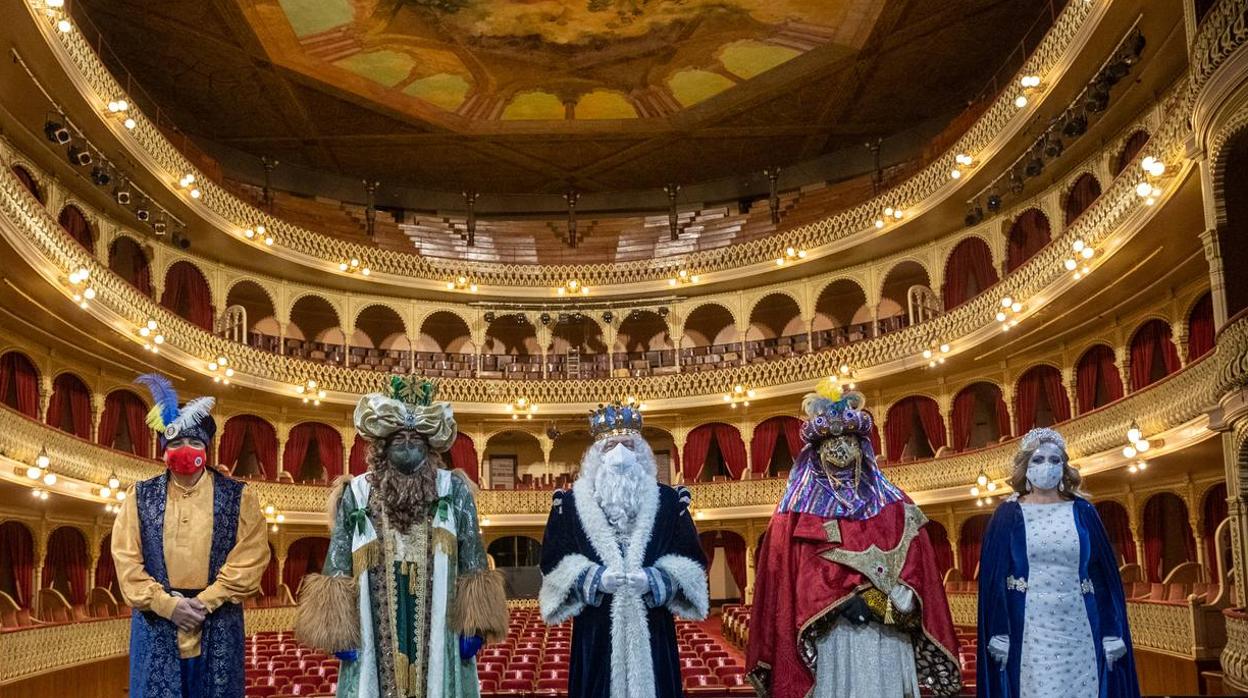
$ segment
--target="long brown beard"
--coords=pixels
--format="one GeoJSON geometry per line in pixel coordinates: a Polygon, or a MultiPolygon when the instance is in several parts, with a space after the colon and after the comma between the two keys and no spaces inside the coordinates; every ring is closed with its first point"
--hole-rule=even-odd
{"type": "Polygon", "coordinates": [[[385,456],[386,441],[377,441],[371,445],[369,457],[373,472],[374,491],[371,498],[375,501],[379,498],[388,521],[401,532],[407,533],[418,520],[429,515],[433,503],[438,499],[437,488],[437,471],[443,467],[440,455],[433,451],[429,451],[425,461],[411,474],[405,474],[390,465],[385,456]]]}

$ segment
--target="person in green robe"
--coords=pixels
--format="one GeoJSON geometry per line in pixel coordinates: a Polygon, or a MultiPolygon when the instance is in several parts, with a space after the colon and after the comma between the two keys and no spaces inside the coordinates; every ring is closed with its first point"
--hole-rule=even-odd
{"type": "Polygon", "coordinates": [[[334,654],[342,660],[337,687],[338,698],[476,698],[479,693],[475,657],[483,643],[502,640],[507,630],[507,611],[502,577],[490,568],[480,534],[472,484],[462,472],[444,468],[442,456],[455,441],[457,430],[450,404],[433,401],[437,386],[428,380],[392,377],[387,392],[365,395],[356,406],[354,420],[358,433],[369,440],[368,473],[354,478],[346,475],[335,482],[330,499],[331,540],[322,575],[308,575],[301,586],[295,632],[301,642],[334,654]]]}

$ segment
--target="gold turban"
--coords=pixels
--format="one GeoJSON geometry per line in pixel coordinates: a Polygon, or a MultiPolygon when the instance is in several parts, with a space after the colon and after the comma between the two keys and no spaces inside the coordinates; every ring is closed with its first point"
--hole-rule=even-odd
{"type": "Polygon", "coordinates": [[[385,439],[401,430],[413,430],[425,436],[433,449],[439,452],[447,452],[454,442],[457,434],[457,428],[451,406],[445,402],[435,402],[427,406],[409,403],[392,398],[380,393],[371,393],[361,398],[354,412],[354,423],[359,434],[373,440],[385,439]]]}

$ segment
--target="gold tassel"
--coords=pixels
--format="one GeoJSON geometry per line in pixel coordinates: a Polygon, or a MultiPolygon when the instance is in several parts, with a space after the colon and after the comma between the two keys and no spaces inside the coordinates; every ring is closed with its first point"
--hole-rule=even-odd
{"type": "Polygon", "coordinates": [[[406,687],[409,682],[409,662],[406,657],[400,652],[396,652],[394,661],[395,681],[397,687],[406,687]]]}
{"type": "Polygon", "coordinates": [[[413,662],[408,673],[409,677],[407,690],[409,696],[419,696],[423,694],[420,685],[421,673],[418,667],[413,662]]]}
{"type": "Polygon", "coordinates": [[[890,596],[886,601],[884,617],[883,620],[886,625],[894,625],[893,606],[890,596]]]}

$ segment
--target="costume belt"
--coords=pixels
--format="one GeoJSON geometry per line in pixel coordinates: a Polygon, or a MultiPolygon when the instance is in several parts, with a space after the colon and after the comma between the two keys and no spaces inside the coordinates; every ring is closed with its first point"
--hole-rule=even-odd
{"type": "MultiPolygon", "coordinates": [[[[1082,594],[1094,594],[1094,586],[1092,580],[1084,578],[1080,580],[1077,588],[1069,589],[1047,590],[1038,590],[1038,593],[1067,593],[1076,591],[1082,594]]],[[[1027,579],[1021,577],[1007,576],[1005,582],[1007,590],[1025,593],[1028,591],[1029,587],[1027,579]]]]}

